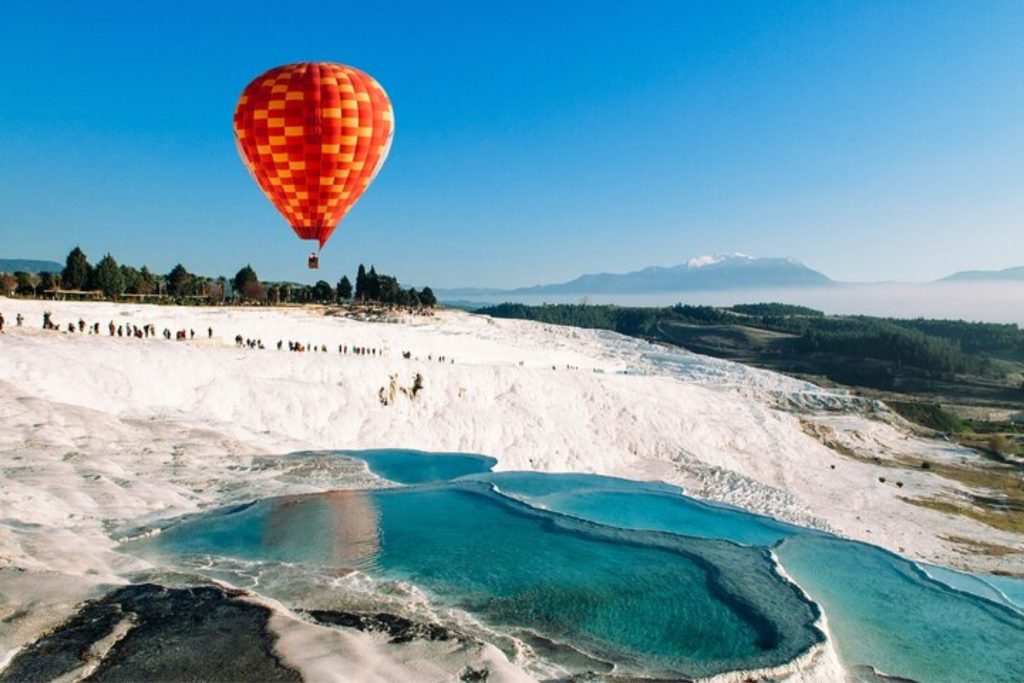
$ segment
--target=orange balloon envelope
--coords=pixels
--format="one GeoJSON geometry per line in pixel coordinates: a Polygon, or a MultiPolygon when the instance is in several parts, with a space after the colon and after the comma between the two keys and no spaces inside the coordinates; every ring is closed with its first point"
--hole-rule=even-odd
{"type": "Polygon", "coordinates": [[[382,165],[390,148],[394,124],[390,101],[381,86],[370,76],[352,67],[326,62],[288,64],[269,70],[252,81],[243,91],[234,112],[234,131],[242,160],[263,191],[301,239],[317,240],[322,249],[342,218],[363,193],[382,165]]]}

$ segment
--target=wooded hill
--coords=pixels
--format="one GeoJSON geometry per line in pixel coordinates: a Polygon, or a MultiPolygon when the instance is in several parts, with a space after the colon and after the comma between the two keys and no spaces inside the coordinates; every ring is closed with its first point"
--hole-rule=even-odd
{"type": "Polygon", "coordinates": [[[929,382],[949,392],[951,384],[970,377],[992,389],[993,400],[1024,402],[1024,332],[1015,324],[977,323],[949,320],[901,319],[864,316],[831,316],[810,308],[775,303],[740,305],[725,308],[686,305],[658,308],[623,307],[608,305],[565,304],[534,306],[508,303],[480,309],[476,312],[496,317],[526,319],[549,323],[610,330],[654,341],[679,345],[701,353],[738,360],[794,374],[825,376],[836,382],[885,390],[907,389],[918,391],[929,382]]]}

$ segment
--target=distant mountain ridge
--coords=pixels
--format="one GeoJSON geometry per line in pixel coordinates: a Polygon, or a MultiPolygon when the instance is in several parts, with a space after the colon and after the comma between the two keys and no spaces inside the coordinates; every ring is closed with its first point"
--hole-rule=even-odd
{"type": "Polygon", "coordinates": [[[833,280],[793,259],[777,257],[754,257],[741,254],[707,255],[693,258],[682,264],[666,267],[654,266],[626,273],[604,273],[583,275],[568,282],[511,289],[465,288],[442,290],[447,298],[499,295],[587,294],[642,294],[694,290],[715,290],[756,288],[813,287],[830,286],[836,284],[833,280]]]}
{"type": "Polygon", "coordinates": [[[21,271],[34,273],[49,272],[53,272],[57,273],[61,272],[64,266],[60,263],[52,261],[28,259],[8,259],[0,258],[0,272],[12,273],[21,271]]]}
{"type": "Polygon", "coordinates": [[[1024,282],[1024,266],[1006,268],[1001,270],[976,270],[960,271],[946,277],[940,279],[936,282],[992,282],[1019,281],[1024,282]]]}

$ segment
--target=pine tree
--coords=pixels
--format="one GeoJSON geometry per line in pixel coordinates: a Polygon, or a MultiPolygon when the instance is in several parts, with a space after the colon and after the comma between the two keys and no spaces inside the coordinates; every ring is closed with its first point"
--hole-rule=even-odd
{"type": "Polygon", "coordinates": [[[419,295],[419,299],[422,305],[428,307],[434,307],[437,303],[436,297],[430,287],[424,287],[419,295]]]}
{"type": "Polygon", "coordinates": [[[351,299],[353,295],[353,290],[352,285],[347,276],[342,276],[342,277],[337,286],[337,297],[338,301],[346,301],[351,299]]]}
{"type": "Polygon", "coordinates": [[[121,269],[114,258],[108,252],[97,265],[95,271],[95,284],[103,293],[107,298],[114,298],[123,294],[125,287],[125,283],[124,276],[121,269]]]}
{"type": "Polygon", "coordinates": [[[247,290],[253,290],[253,285],[259,283],[258,277],[252,266],[248,264],[239,270],[233,279],[232,283],[236,294],[244,296],[247,290]]]}
{"type": "Polygon", "coordinates": [[[136,293],[144,295],[154,293],[157,289],[157,284],[156,279],[147,266],[143,266],[139,271],[138,275],[138,279],[136,287],[136,293]]]}
{"type": "Polygon", "coordinates": [[[124,292],[134,294],[139,294],[140,275],[140,271],[132,266],[126,265],[121,265],[120,268],[122,273],[124,284],[124,292]]]}
{"type": "Polygon", "coordinates": [[[374,284],[375,295],[373,299],[380,302],[390,304],[402,304],[404,293],[395,277],[386,275],[378,275],[371,270],[374,284]]]}
{"type": "Polygon", "coordinates": [[[84,252],[77,246],[67,255],[66,264],[61,275],[62,284],[64,289],[77,290],[84,289],[89,283],[91,272],[91,267],[84,252]]]}
{"type": "Polygon", "coordinates": [[[183,296],[189,293],[189,290],[193,276],[187,270],[183,265],[178,263],[167,276],[167,291],[169,295],[176,296],[183,296]]]}
{"type": "Polygon", "coordinates": [[[381,301],[381,286],[379,278],[374,266],[372,265],[366,277],[366,286],[367,290],[366,297],[367,298],[373,301],[381,301]]]}
{"type": "Polygon", "coordinates": [[[367,275],[364,265],[360,263],[357,274],[355,288],[355,298],[359,300],[366,300],[368,295],[367,288],[367,275]]]}

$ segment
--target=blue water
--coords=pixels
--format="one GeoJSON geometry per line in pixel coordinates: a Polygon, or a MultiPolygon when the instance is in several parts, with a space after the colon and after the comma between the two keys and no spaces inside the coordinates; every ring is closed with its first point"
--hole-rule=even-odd
{"type": "Polygon", "coordinates": [[[249,506],[179,524],[152,538],[133,543],[130,550],[144,555],[219,556],[240,559],[358,569],[372,576],[413,582],[442,604],[467,610],[493,627],[530,630],[549,640],[570,644],[597,663],[608,662],[620,671],[662,676],[706,676],[724,671],[782,665],[824,638],[814,625],[817,609],[776,575],[769,557],[763,550],[662,534],[613,529],[535,510],[493,492],[485,484],[471,482],[369,491],[350,491],[269,499],[249,506]]]}
{"type": "Polygon", "coordinates": [[[662,531],[706,538],[723,539],[746,545],[770,546],[800,530],[796,527],[728,507],[711,505],[683,496],[678,488],[660,483],[639,482],[585,474],[549,474],[530,472],[502,472],[473,476],[475,480],[492,483],[501,492],[546,509],[621,528],[662,531]]]}
{"type": "Polygon", "coordinates": [[[930,580],[916,565],[878,548],[818,534],[807,534],[786,540],[775,550],[786,570],[824,609],[844,661],[870,664],[882,671],[923,681],[1019,681],[1024,679],[1024,616],[1016,610],[930,580]]]}
{"type": "Polygon", "coordinates": [[[1003,577],[975,577],[932,567],[934,581],[915,565],[879,548],[830,536],[724,506],[707,504],[644,484],[633,486],[627,481],[583,475],[553,475],[515,472],[478,475],[473,479],[492,482],[501,491],[554,511],[622,528],[658,530],[774,548],[785,571],[817,602],[823,605],[840,654],[848,665],[869,665],[887,673],[927,681],[1024,681],[1024,615],[1007,607],[1024,592],[1024,581],[1003,577]]]}
{"type": "Polygon", "coordinates": [[[980,574],[975,575],[933,565],[921,564],[921,568],[931,577],[951,587],[1024,612],[1024,603],[1020,599],[1024,590],[1024,581],[998,576],[980,574]]]}
{"type": "Polygon", "coordinates": [[[916,565],[883,550],[726,507],[688,499],[676,487],[589,475],[490,472],[494,459],[397,451],[345,453],[364,460],[375,474],[410,487],[378,491],[352,491],[263,500],[246,509],[213,514],[168,528],[163,534],[131,545],[134,552],[166,557],[202,555],[361,570],[375,577],[408,581],[429,592],[441,604],[467,610],[492,626],[574,645],[590,659],[584,669],[601,671],[603,662],[623,673],[694,676],[781,664],[821,638],[812,624],[817,610],[772,571],[770,548],[788,573],[825,611],[840,654],[847,666],[870,665],[886,673],[926,681],[1024,681],[1024,614],[1011,605],[1024,594],[1022,581],[1001,577],[974,577],[930,567],[931,578],[916,565]]]}
{"type": "Polygon", "coordinates": [[[356,451],[343,454],[365,461],[372,472],[383,478],[399,484],[412,485],[433,482],[449,481],[467,475],[489,472],[497,461],[491,457],[476,455],[427,453],[415,451],[379,450],[356,451]]]}
{"type": "Polygon", "coordinates": [[[1010,601],[1019,609],[1024,610],[1024,580],[1001,576],[989,576],[985,579],[1002,592],[1005,597],[1010,601]]]}

